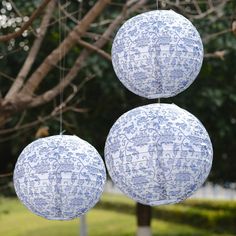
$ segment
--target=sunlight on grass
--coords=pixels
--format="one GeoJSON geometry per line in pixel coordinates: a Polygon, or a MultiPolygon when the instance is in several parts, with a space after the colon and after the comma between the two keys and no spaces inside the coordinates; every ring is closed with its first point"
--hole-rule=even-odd
{"type": "MultiPolygon", "coordinates": [[[[79,219],[71,221],[52,221],[46,220],[33,214],[29,211],[16,199],[12,199],[0,198],[0,236],[66,236],[79,235],[79,219]]],[[[95,208],[88,213],[87,217],[89,236],[131,236],[135,235],[136,227],[136,220],[134,215],[125,213],[123,208],[123,213],[110,210],[100,209],[95,208]]],[[[155,218],[152,222],[152,226],[153,236],[209,236],[232,236],[236,234],[217,234],[205,229],[201,231],[200,227],[194,227],[184,223],[177,223],[161,220],[155,218]]],[[[110,195],[107,194],[102,197],[102,201],[109,201],[115,204],[118,203],[128,203],[134,206],[134,202],[122,196],[110,195]]],[[[182,205],[177,205],[175,206],[169,206],[170,209],[174,207],[180,210],[182,205]]],[[[190,208],[189,205],[185,207],[190,208]]]]}

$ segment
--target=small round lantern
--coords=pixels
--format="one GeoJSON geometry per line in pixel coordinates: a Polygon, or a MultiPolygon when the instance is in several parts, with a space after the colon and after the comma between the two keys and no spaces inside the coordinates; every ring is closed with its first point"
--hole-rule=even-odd
{"type": "Polygon", "coordinates": [[[103,191],[106,178],[106,172],[102,159],[94,147],[85,141],[75,136],[67,135],[57,135],[36,140],[27,146],[20,155],[16,164],[14,172],[14,187],[19,198],[29,210],[38,215],[51,220],[69,220],[80,216],[85,213],[97,203],[103,191]]]}
{"type": "Polygon", "coordinates": [[[112,62],[116,75],[126,88],[137,95],[151,99],[153,98],[170,97],[174,96],[183,91],[190,86],[197,76],[201,68],[203,59],[203,47],[201,39],[198,32],[189,20],[171,10],[155,10],[135,16],[124,23],[117,33],[112,46],[112,62]]]}
{"type": "Polygon", "coordinates": [[[107,168],[112,179],[122,192],[136,201],[148,205],[158,205],[176,203],[181,201],[192,195],[205,181],[211,169],[213,153],[211,142],[207,132],[198,119],[188,112],[175,105],[167,104],[152,104],[136,108],[122,115],[115,123],[111,129],[108,136],[105,147],[105,157],[107,168]]]}

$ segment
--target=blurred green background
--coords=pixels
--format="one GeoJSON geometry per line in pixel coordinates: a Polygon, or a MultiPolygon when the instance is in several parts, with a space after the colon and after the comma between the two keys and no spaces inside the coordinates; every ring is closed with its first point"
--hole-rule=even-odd
{"type": "MultiPolygon", "coordinates": [[[[230,201],[189,200],[179,204],[168,206],[155,207],[153,210],[152,231],[154,236],[172,236],[170,235],[181,236],[193,235],[196,236],[227,236],[236,235],[236,201],[230,201]]],[[[45,235],[56,236],[67,236],[78,235],[80,225],[78,220],[69,221],[65,222],[61,221],[50,221],[34,215],[29,211],[15,198],[0,198],[0,235],[11,236],[40,236],[45,235]]],[[[119,196],[111,194],[104,194],[100,202],[87,215],[88,235],[95,236],[109,235],[114,236],[118,236],[122,235],[127,236],[135,235],[136,230],[135,209],[135,203],[131,200],[123,196],[119,196]]]]}

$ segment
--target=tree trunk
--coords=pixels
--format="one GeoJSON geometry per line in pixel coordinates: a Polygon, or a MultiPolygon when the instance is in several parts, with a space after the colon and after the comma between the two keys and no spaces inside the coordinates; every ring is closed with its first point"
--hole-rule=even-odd
{"type": "Polygon", "coordinates": [[[137,226],[138,225],[136,236],[150,236],[152,235],[151,230],[151,215],[152,217],[151,210],[151,206],[144,205],[140,203],[137,203],[136,206],[137,226]]]}

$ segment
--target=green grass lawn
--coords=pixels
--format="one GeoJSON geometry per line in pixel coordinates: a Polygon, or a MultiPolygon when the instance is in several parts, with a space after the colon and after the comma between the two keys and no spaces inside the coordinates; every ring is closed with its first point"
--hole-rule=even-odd
{"type": "MultiPolygon", "coordinates": [[[[236,221],[234,221],[236,213],[236,202],[229,202],[195,201],[191,200],[180,204],[169,206],[158,207],[153,210],[153,215],[152,228],[154,236],[207,236],[219,236],[217,235],[228,236],[235,235],[236,221]]],[[[0,236],[66,236],[79,235],[79,220],[68,221],[64,222],[60,221],[52,221],[46,220],[33,214],[29,211],[15,198],[0,198],[0,236]]],[[[135,214],[135,203],[127,198],[122,196],[111,195],[105,194],[96,208],[91,210],[87,215],[88,228],[89,236],[128,236],[135,235],[136,225],[135,214]]]]}

